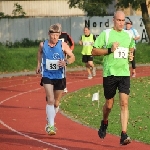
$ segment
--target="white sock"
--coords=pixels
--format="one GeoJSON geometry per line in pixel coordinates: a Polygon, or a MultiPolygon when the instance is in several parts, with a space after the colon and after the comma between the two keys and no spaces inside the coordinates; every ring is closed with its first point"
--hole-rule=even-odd
{"type": "Polygon", "coordinates": [[[54,105],[48,105],[47,103],[46,108],[47,112],[45,113],[47,113],[48,121],[52,127],[53,125],[54,127],[54,124],[55,112],[54,105]]]}
{"type": "Polygon", "coordinates": [[[48,108],[48,105],[46,105],[46,120],[49,125],[49,121],[47,113],[48,115],[48,113],[47,109],[48,110],[47,106],[48,108]]]}
{"type": "Polygon", "coordinates": [[[59,110],[59,106],[57,107],[55,107],[55,112],[56,114],[59,110]]]}

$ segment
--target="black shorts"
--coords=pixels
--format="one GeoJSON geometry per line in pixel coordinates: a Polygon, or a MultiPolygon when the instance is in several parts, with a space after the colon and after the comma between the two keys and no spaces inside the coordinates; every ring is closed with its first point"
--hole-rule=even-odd
{"type": "Polygon", "coordinates": [[[129,95],[130,91],[130,77],[128,76],[110,76],[106,77],[103,77],[103,81],[104,95],[106,99],[110,99],[114,97],[116,93],[117,88],[119,91],[119,93],[124,93],[128,95],[129,95]]]}
{"type": "Polygon", "coordinates": [[[66,79],[65,78],[61,79],[50,79],[46,77],[42,77],[40,85],[43,86],[43,84],[50,84],[54,86],[54,90],[64,90],[64,89],[66,86],[66,79]]]}
{"type": "Polygon", "coordinates": [[[93,61],[93,56],[91,55],[82,55],[82,62],[87,63],[89,61],[93,61]]]}

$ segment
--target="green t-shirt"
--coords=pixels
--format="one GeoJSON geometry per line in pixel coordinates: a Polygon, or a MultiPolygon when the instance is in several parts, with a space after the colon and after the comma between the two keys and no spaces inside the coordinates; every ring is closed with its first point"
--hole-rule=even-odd
{"type": "MultiPolygon", "coordinates": [[[[132,35],[125,30],[118,32],[116,30],[112,29],[107,29],[108,30],[104,30],[97,38],[93,46],[97,48],[110,48],[112,47],[112,43],[117,42],[119,43],[119,47],[122,48],[124,48],[126,53],[128,54],[129,50],[129,48],[134,48],[135,44],[134,40],[133,39],[132,35]],[[106,33],[108,33],[107,31],[109,30],[109,34],[106,33]]],[[[114,56],[117,51],[114,53],[112,53],[108,55],[105,55],[103,61],[103,76],[105,77],[113,75],[116,76],[130,76],[129,64],[129,60],[128,57],[124,58],[121,57],[119,58],[115,56],[114,56]]]]}

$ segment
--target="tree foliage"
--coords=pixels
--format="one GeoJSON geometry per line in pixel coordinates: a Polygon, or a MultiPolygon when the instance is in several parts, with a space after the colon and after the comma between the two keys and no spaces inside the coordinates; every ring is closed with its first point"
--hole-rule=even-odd
{"type": "Polygon", "coordinates": [[[14,3],[14,8],[15,8],[12,12],[13,15],[16,16],[25,16],[26,14],[23,10],[22,6],[20,4],[16,3],[14,3]]]}
{"type": "MultiPolygon", "coordinates": [[[[68,0],[69,7],[72,8],[72,7],[81,9],[87,13],[87,16],[102,16],[109,15],[107,11],[108,6],[114,2],[114,0],[68,0]]],[[[149,38],[150,40],[150,20],[148,10],[148,8],[150,4],[150,0],[117,0],[117,2],[115,6],[117,10],[131,7],[134,10],[141,10],[142,14],[143,23],[144,23],[146,31],[149,38]]]]}
{"type": "MultiPolygon", "coordinates": [[[[69,7],[72,8],[77,8],[81,9],[87,13],[87,16],[101,16],[108,15],[107,9],[109,5],[113,3],[114,0],[68,0],[69,7]]],[[[147,5],[146,2],[146,0],[118,0],[116,4],[116,9],[123,8],[125,8],[132,7],[134,10],[141,9],[141,4],[145,3],[147,6],[149,6],[150,2],[150,0],[147,0],[147,5]]]]}
{"type": "Polygon", "coordinates": [[[109,4],[112,4],[113,0],[68,0],[69,7],[72,8],[72,7],[81,9],[87,13],[87,16],[102,16],[107,15],[107,13],[106,9],[109,4]]]}

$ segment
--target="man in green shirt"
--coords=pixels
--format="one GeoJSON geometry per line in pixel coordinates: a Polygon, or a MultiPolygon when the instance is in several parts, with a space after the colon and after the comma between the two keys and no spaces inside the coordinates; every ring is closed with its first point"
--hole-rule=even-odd
{"type": "Polygon", "coordinates": [[[88,79],[92,79],[94,75],[95,77],[96,75],[96,68],[94,67],[93,58],[92,54],[91,54],[93,46],[94,40],[95,42],[95,37],[94,35],[90,33],[90,29],[88,27],[84,27],[84,35],[81,36],[81,41],[80,39],[79,44],[83,46],[82,49],[82,62],[85,63],[86,68],[88,73],[88,79]]]}
{"type": "Polygon", "coordinates": [[[126,145],[130,143],[131,141],[130,137],[127,134],[128,112],[128,101],[130,90],[130,78],[129,61],[133,61],[133,54],[135,43],[131,34],[125,30],[122,28],[124,28],[125,20],[125,14],[121,11],[117,11],[114,15],[113,21],[115,26],[111,29],[104,30],[97,38],[94,44],[94,47],[92,51],[92,55],[100,55],[98,56],[104,55],[103,66],[103,81],[104,95],[106,99],[106,101],[103,107],[103,119],[101,122],[100,128],[98,132],[98,134],[100,138],[104,138],[106,136],[106,132],[108,124],[108,118],[114,103],[114,97],[118,88],[119,92],[120,103],[121,113],[121,133],[120,144],[122,145],[126,145]]]}

